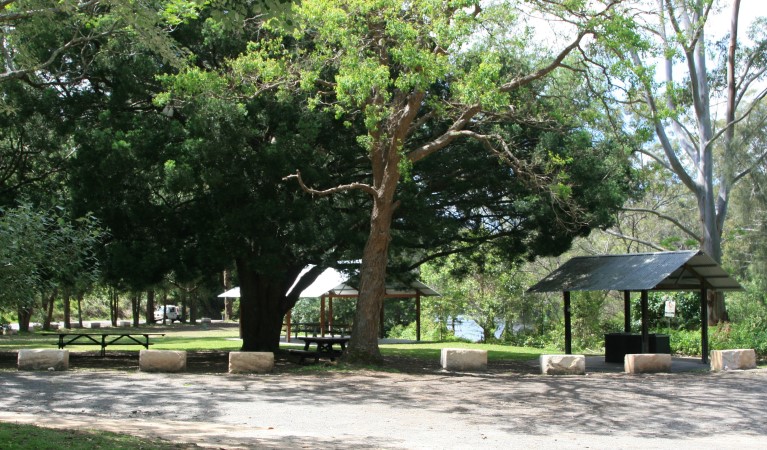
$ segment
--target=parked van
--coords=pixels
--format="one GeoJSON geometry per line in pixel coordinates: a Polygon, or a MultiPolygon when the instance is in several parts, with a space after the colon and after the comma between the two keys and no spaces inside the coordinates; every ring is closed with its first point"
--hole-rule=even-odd
{"type": "Polygon", "coordinates": [[[179,307],[175,305],[167,305],[165,306],[158,306],[154,313],[155,321],[162,321],[164,317],[172,322],[181,321],[181,311],[179,307]]]}

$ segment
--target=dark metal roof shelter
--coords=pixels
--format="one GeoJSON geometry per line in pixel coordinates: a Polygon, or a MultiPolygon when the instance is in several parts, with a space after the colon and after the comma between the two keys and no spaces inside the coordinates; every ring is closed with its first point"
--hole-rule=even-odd
{"type": "Polygon", "coordinates": [[[642,347],[645,354],[649,348],[647,325],[647,291],[701,291],[701,324],[703,360],[706,364],[708,359],[707,304],[707,290],[722,291],[742,290],[741,285],[724,271],[711,257],[700,251],[678,251],[670,252],[574,257],[527,290],[534,293],[563,291],[565,303],[566,353],[571,354],[570,304],[570,291],[581,291],[615,290],[624,292],[625,332],[630,334],[630,292],[640,290],[642,297],[642,347]]]}

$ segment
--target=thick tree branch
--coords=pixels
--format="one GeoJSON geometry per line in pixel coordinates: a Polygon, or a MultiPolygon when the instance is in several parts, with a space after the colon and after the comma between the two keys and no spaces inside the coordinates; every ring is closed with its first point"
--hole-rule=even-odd
{"type": "Polygon", "coordinates": [[[434,153],[444,148],[457,138],[462,136],[462,131],[469,123],[481,110],[480,105],[473,105],[465,110],[461,116],[453,123],[447,131],[432,141],[413,150],[407,154],[407,158],[414,163],[421,160],[434,153]]]}
{"type": "Polygon", "coordinates": [[[378,196],[377,190],[371,186],[363,183],[357,183],[357,182],[344,185],[340,185],[335,187],[323,190],[319,190],[308,187],[304,182],[298,169],[295,174],[289,175],[283,178],[283,182],[292,179],[297,180],[302,190],[312,195],[321,196],[326,196],[341,192],[356,190],[361,190],[369,194],[374,197],[378,196]]]}

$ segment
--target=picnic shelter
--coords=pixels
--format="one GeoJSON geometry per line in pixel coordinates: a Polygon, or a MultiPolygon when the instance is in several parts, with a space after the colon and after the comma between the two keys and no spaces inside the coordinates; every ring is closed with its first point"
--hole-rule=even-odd
{"type": "Polygon", "coordinates": [[[607,290],[624,291],[624,339],[632,335],[630,314],[631,310],[631,292],[640,292],[641,324],[641,342],[641,353],[653,353],[653,345],[648,329],[648,292],[653,291],[696,291],[700,293],[701,349],[703,362],[708,364],[708,321],[707,298],[709,291],[730,291],[743,290],[742,286],[715,261],[702,251],[673,251],[667,252],[574,257],[527,290],[531,293],[562,292],[564,303],[565,333],[565,354],[572,354],[572,332],[571,328],[570,293],[574,291],[600,291],[607,290]]]}

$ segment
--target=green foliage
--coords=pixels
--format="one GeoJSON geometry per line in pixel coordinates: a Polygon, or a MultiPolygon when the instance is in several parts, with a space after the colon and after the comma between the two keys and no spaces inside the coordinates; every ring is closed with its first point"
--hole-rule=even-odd
{"type": "MultiPolygon", "coordinates": [[[[700,294],[697,292],[673,292],[663,293],[651,292],[648,297],[648,327],[660,329],[670,324],[671,327],[691,330],[700,328],[700,294]],[[665,301],[672,300],[676,302],[676,316],[673,318],[665,318],[665,301]]],[[[632,319],[635,327],[638,327],[641,322],[641,299],[635,295],[632,298],[632,319]]]]}
{"type": "Polygon", "coordinates": [[[95,220],[89,217],[70,222],[60,209],[40,211],[27,204],[22,204],[16,208],[0,211],[0,309],[7,311],[14,308],[31,306],[36,296],[56,287],[73,287],[85,285],[95,282],[99,272],[99,264],[96,258],[96,246],[102,241],[102,232],[95,220]]]}

